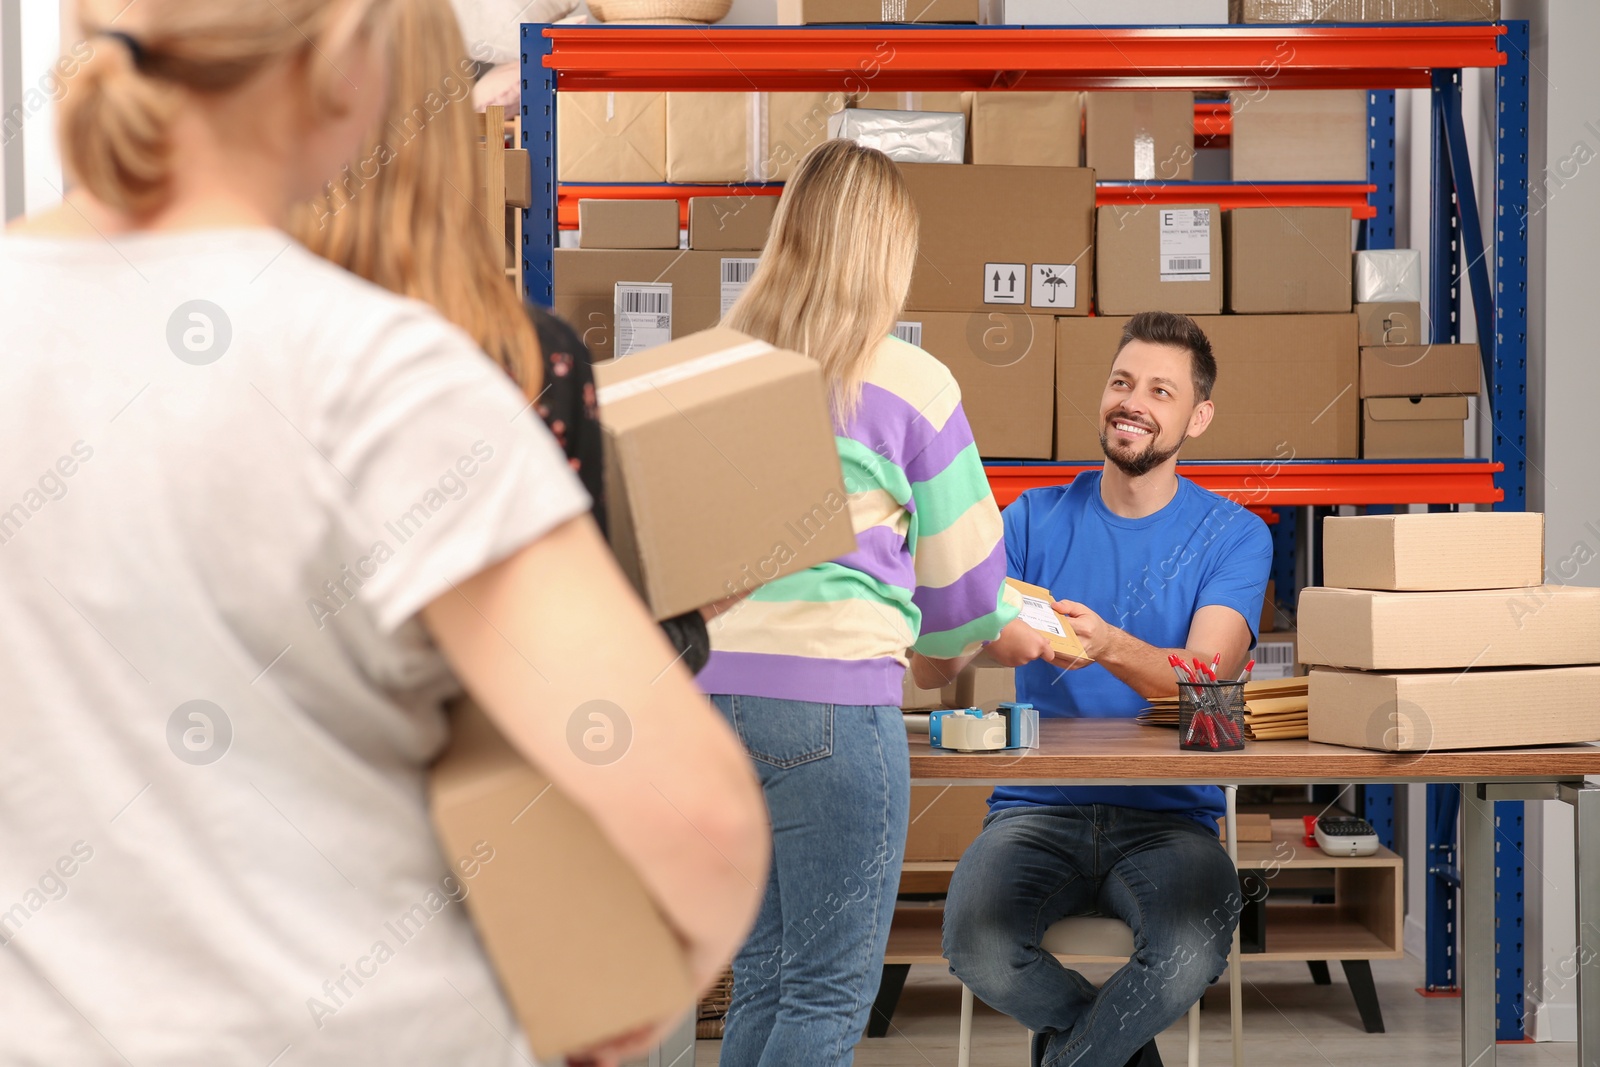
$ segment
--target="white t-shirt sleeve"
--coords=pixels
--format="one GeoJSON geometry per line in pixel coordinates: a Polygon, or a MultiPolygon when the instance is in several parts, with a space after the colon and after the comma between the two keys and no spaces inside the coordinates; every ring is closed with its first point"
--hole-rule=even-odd
{"type": "Polygon", "coordinates": [[[509,378],[459,331],[414,305],[374,330],[360,352],[342,361],[317,389],[324,399],[321,433],[338,537],[352,556],[366,560],[360,594],[383,633],[390,633],[427,604],[459,583],[590,509],[591,502],[550,433],[509,378]]]}

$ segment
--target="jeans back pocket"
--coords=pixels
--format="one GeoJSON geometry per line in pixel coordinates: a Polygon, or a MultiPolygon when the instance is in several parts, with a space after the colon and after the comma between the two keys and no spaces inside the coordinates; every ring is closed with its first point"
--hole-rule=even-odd
{"type": "Polygon", "coordinates": [[[831,756],[835,706],[830,704],[751,696],[733,696],[728,698],[733,726],[753,759],[777,768],[786,769],[831,756]]]}

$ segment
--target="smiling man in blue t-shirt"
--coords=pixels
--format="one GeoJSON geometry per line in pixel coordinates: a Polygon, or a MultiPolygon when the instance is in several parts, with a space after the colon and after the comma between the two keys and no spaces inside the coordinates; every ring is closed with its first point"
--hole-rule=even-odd
{"type": "MultiPolygon", "coordinates": [[[[1034,1064],[1158,1065],[1154,1036],[1180,1018],[1225,968],[1236,913],[1237,878],[1215,830],[1224,804],[1218,787],[1051,787],[998,787],[990,800],[991,814],[954,874],[946,909],[944,951],[954,971],[979,998],[1035,1030],[1034,1064]],[[1136,955],[1098,989],[1038,947],[1042,932],[1060,918],[1091,913],[1124,920],[1135,932],[1136,955]]],[[[1029,490],[1004,512],[1009,575],[1052,590],[1093,662],[1071,671],[1037,658],[1017,669],[1017,695],[1048,717],[1134,717],[1155,698],[1177,693],[1169,655],[1222,661],[1219,672],[1238,673],[1252,647],[1271,562],[1271,537],[1259,517],[1177,475],[1176,458],[1185,439],[1203,434],[1214,416],[1210,395],[1218,371],[1209,342],[1195,321],[1184,316],[1148,311],[1128,321],[1098,410],[1105,467],[1078,476],[1070,485],[1029,490]]],[[[1019,620],[990,647],[990,659],[1014,664],[1035,655],[1019,620]]]]}

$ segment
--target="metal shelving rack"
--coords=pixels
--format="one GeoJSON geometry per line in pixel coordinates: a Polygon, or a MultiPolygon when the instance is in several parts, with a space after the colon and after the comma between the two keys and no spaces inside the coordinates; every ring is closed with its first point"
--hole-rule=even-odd
{"type": "MultiPolygon", "coordinates": [[[[1433,192],[1430,307],[1437,342],[1459,339],[1462,259],[1477,312],[1493,444],[1489,460],[1422,462],[1353,461],[1182,465],[1186,475],[1255,508],[1472,503],[1519,511],[1526,506],[1526,405],[1528,134],[1528,23],[1456,24],[1084,28],[956,27],[522,27],[522,138],[530,154],[534,200],[523,231],[523,270],[527,298],[548,306],[553,298],[553,255],[558,229],[572,225],[577,195],[675,198],[731,191],[729,186],[597,185],[563,188],[556,182],[555,94],[559,91],[862,91],[887,91],[1181,89],[1361,89],[1369,91],[1369,184],[1293,184],[1103,183],[1097,197],[1220,201],[1226,206],[1347,204],[1363,222],[1361,242],[1367,248],[1395,247],[1395,89],[1432,90],[1433,192]],[[1461,105],[1461,70],[1496,68],[1493,230],[1486,237],[1479,224],[1461,105]]],[[[1504,1041],[1522,1038],[1522,805],[1502,802],[1496,808],[1500,862],[1497,878],[1497,1036],[1504,1041]]],[[[1428,987],[1454,989],[1454,823],[1441,787],[1429,787],[1428,987]]],[[[1002,502],[1031,485],[1068,481],[1082,464],[990,464],[990,480],[1002,502]]],[[[1393,846],[1394,790],[1368,786],[1361,806],[1393,846]]],[[[1196,116],[1221,137],[1223,116],[1196,116]]],[[[756,196],[776,193],[774,186],[738,186],[756,196]]]]}

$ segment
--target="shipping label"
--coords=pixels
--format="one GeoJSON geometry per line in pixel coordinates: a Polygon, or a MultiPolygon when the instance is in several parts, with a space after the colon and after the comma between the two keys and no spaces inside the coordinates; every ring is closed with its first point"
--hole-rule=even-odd
{"type": "Polygon", "coordinates": [[[985,263],[983,281],[984,304],[1025,304],[1028,281],[1027,265],[1022,263],[985,263]]]}
{"type": "Polygon", "coordinates": [[[743,291],[755,272],[759,260],[755,258],[722,258],[720,274],[720,306],[722,315],[726,316],[743,291]]]}
{"type": "Polygon", "coordinates": [[[1021,594],[1022,607],[1018,617],[1033,629],[1058,636],[1066,636],[1060,617],[1056,614],[1051,603],[1039,598],[1021,594]]]}
{"type": "Polygon", "coordinates": [[[1211,249],[1212,221],[1210,208],[1194,209],[1162,209],[1160,217],[1159,261],[1161,282],[1209,282],[1211,278],[1211,249]]]}
{"type": "Polygon", "coordinates": [[[1030,305],[1036,308],[1067,310],[1076,308],[1076,264],[1039,264],[1035,263],[1031,268],[1030,305]]]}
{"type": "Polygon", "coordinates": [[[615,328],[614,355],[619,358],[667,343],[671,340],[672,283],[649,283],[619,282],[615,284],[614,306],[615,328]]]}
{"type": "Polygon", "coordinates": [[[914,346],[921,347],[922,331],[922,323],[918,321],[900,321],[895,324],[893,331],[894,336],[914,346]]]}

